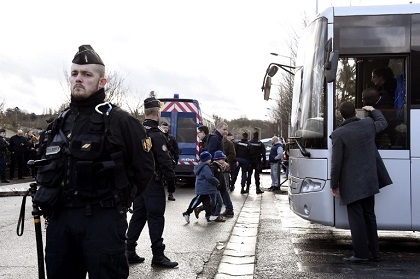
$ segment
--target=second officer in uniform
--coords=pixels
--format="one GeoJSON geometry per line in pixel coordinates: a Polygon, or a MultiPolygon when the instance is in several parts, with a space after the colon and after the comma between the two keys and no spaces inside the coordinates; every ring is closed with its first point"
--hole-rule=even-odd
{"type": "Polygon", "coordinates": [[[175,189],[175,175],[171,157],[167,147],[167,141],[165,136],[158,126],[160,118],[160,101],[152,97],[145,99],[144,104],[145,120],[143,124],[146,129],[148,135],[151,139],[152,151],[155,161],[155,172],[144,192],[140,193],[135,199],[133,206],[134,212],[130,221],[127,233],[126,249],[126,253],[129,263],[142,263],[145,259],[137,255],[135,249],[137,245],[137,241],[147,221],[148,225],[152,251],[153,254],[152,265],[167,268],[173,268],[178,266],[178,263],[172,261],[164,255],[165,246],[162,236],[164,229],[165,221],[164,216],[166,205],[166,200],[164,184],[168,184],[168,189],[175,189]]]}

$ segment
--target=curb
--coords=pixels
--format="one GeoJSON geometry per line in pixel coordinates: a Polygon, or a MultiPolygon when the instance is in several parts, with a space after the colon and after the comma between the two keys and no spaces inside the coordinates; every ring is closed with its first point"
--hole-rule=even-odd
{"type": "Polygon", "coordinates": [[[29,190],[19,189],[14,189],[8,190],[10,189],[6,189],[4,190],[0,190],[0,197],[20,196],[24,196],[27,192],[29,190]]]}
{"type": "Polygon", "coordinates": [[[236,222],[223,254],[215,279],[237,278],[248,279],[252,279],[254,274],[256,249],[256,245],[257,239],[261,205],[262,198],[261,194],[257,195],[258,194],[251,195],[249,193],[236,222]]]}

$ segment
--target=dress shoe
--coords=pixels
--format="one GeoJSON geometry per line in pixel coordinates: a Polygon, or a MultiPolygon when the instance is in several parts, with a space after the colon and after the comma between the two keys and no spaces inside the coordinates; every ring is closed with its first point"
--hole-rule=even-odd
{"type": "Polygon", "coordinates": [[[140,263],[144,262],[145,258],[138,256],[136,252],[134,251],[126,251],[126,256],[129,264],[136,263],[140,263]]]}
{"type": "Polygon", "coordinates": [[[248,193],[243,189],[242,188],[240,193],[243,194],[248,193]]]}
{"type": "Polygon", "coordinates": [[[353,255],[353,256],[345,258],[343,258],[343,261],[348,262],[355,263],[359,263],[368,262],[369,260],[370,259],[360,258],[359,258],[353,255]]]}
{"type": "Polygon", "coordinates": [[[157,257],[153,257],[152,262],[152,266],[167,268],[174,268],[178,266],[178,264],[177,262],[173,262],[168,258],[164,255],[163,256],[157,257]]]}
{"type": "Polygon", "coordinates": [[[235,188],[235,186],[234,185],[230,185],[230,187],[229,188],[231,192],[233,192],[235,188]]]}
{"type": "Polygon", "coordinates": [[[257,189],[256,192],[256,194],[261,194],[265,192],[260,189],[257,189]]]}
{"type": "Polygon", "coordinates": [[[228,210],[224,211],[221,215],[224,217],[230,217],[228,218],[234,217],[234,212],[232,211],[226,211],[228,210]]]}
{"type": "Polygon", "coordinates": [[[175,201],[176,200],[171,192],[170,194],[169,192],[168,196],[168,200],[171,201],[175,201]]]}

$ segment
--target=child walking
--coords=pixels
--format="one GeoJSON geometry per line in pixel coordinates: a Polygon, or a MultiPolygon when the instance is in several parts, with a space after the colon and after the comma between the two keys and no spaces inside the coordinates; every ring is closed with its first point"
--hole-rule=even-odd
{"type": "Polygon", "coordinates": [[[186,222],[189,223],[190,219],[190,215],[197,206],[202,202],[206,214],[206,218],[208,221],[212,221],[217,218],[217,217],[212,220],[212,207],[210,197],[210,195],[218,194],[218,190],[217,187],[220,183],[218,179],[216,179],[210,167],[210,164],[212,157],[210,153],[204,150],[200,155],[200,163],[194,167],[194,174],[196,175],[195,188],[195,192],[196,196],[192,199],[188,207],[187,211],[182,214],[186,222]]]}
{"type": "MultiPolygon", "coordinates": [[[[217,150],[214,154],[213,161],[210,165],[214,176],[218,179],[220,183],[218,187],[218,192],[215,194],[210,196],[211,200],[212,208],[212,215],[209,219],[216,222],[224,222],[226,221],[221,214],[222,205],[225,204],[226,206],[232,214],[230,217],[233,217],[233,209],[229,194],[227,191],[228,186],[225,179],[224,173],[228,165],[225,161],[226,157],[222,150],[217,150]]],[[[195,217],[198,218],[199,214],[203,210],[203,206],[199,206],[194,209],[195,217]]]]}

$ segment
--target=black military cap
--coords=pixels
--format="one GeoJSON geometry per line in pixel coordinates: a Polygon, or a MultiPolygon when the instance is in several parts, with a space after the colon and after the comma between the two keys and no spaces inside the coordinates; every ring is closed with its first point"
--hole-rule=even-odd
{"type": "Polygon", "coordinates": [[[90,45],[80,45],[78,51],[75,55],[73,61],[72,59],[72,63],[81,65],[90,64],[99,64],[105,66],[102,60],[99,56],[93,49],[90,45]]]}
{"type": "Polygon", "coordinates": [[[0,129],[0,133],[5,132],[5,129],[0,129]]]}
{"type": "Polygon", "coordinates": [[[144,100],[144,108],[148,108],[159,107],[160,109],[160,101],[153,97],[150,97],[144,100]]]}

